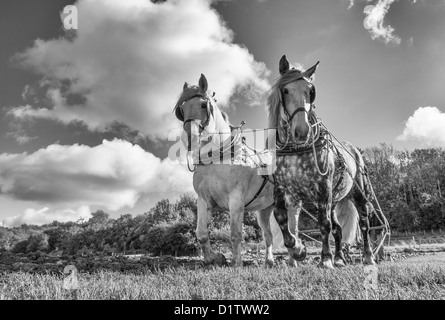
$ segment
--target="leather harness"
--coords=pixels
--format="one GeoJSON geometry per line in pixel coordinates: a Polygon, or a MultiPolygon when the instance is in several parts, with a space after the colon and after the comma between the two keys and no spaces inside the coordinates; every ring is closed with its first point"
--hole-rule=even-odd
{"type": "MultiPolygon", "coordinates": [[[[202,124],[200,124],[200,132],[204,131],[205,127],[209,124],[210,120],[210,116],[213,115],[213,109],[209,99],[209,97],[203,97],[200,93],[190,98],[191,99],[197,97],[204,98],[207,102],[207,117],[206,121],[202,124]]],[[[263,181],[260,187],[252,199],[246,204],[245,203],[245,207],[249,206],[252,202],[256,200],[263,190],[268,181],[270,181],[267,175],[262,175],[263,181]]],[[[175,114],[178,120],[182,121],[184,126],[189,122],[196,120],[197,119],[184,119],[184,116],[182,108],[178,108],[175,110],[175,114]]],[[[235,155],[234,144],[234,135],[231,135],[231,159],[233,160],[235,155]]],[[[224,150],[222,146],[220,149],[220,160],[222,160],[224,150]]],[[[196,165],[206,165],[201,161],[201,157],[199,155],[199,163],[196,165]]],[[[207,156],[212,157],[212,151],[210,150],[207,156]]],[[[231,127],[231,128],[233,132],[233,128],[231,127]]]]}

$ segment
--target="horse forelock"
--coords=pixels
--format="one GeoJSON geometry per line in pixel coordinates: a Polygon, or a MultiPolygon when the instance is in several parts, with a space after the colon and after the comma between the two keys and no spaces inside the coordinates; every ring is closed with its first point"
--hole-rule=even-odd
{"type": "Polygon", "coordinates": [[[267,99],[269,118],[269,127],[274,128],[278,127],[279,108],[281,104],[281,87],[285,86],[302,78],[302,73],[305,71],[300,67],[298,68],[289,70],[279,77],[276,82],[272,87],[269,95],[267,99]]]}
{"type": "Polygon", "coordinates": [[[194,85],[187,88],[188,89],[183,90],[179,97],[177,102],[174,107],[173,112],[178,108],[185,102],[195,97],[199,97],[204,99],[208,98],[208,94],[207,93],[202,91],[199,87],[194,85]]]}
{"type": "Polygon", "coordinates": [[[205,92],[200,89],[199,86],[193,85],[183,90],[179,97],[177,102],[174,107],[173,112],[175,112],[177,108],[181,107],[183,103],[193,98],[198,97],[204,99],[208,99],[213,110],[212,113],[217,112],[221,113],[222,118],[230,127],[230,121],[228,116],[225,112],[221,111],[217,105],[215,100],[210,93],[210,91],[205,92]]]}

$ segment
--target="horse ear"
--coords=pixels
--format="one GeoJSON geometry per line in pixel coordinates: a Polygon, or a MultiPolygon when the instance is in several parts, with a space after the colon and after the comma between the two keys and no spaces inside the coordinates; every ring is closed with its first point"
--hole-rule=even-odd
{"type": "Polygon", "coordinates": [[[310,78],[312,77],[316,70],[318,65],[320,62],[319,60],[316,64],[304,72],[305,77],[310,78]]]}
{"type": "Polygon", "coordinates": [[[183,90],[186,90],[189,86],[190,85],[186,82],[185,81],[183,88],[183,90]]]}
{"type": "Polygon", "coordinates": [[[202,73],[201,76],[199,80],[199,88],[202,90],[200,91],[206,92],[208,89],[208,83],[206,78],[202,73]]]}
{"type": "Polygon", "coordinates": [[[286,55],[283,55],[279,62],[279,71],[281,75],[282,75],[290,69],[290,64],[288,60],[287,59],[286,55]]]}

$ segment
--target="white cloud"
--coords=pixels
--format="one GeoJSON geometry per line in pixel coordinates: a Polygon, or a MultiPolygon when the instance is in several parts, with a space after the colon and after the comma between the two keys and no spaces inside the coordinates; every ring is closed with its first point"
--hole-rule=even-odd
{"type": "MultiPolygon", "coordinates": [[[[245,47],[232,43],[233,33],[225,24],[219,15],[211,6],[211,0],[173,0],[156,4],[146,0],[80,0],[75,4],[79,14],[79,27],[75,34],[69,33],[66,38],[47,40],[36,40],[33,46],[15,57],[16,61],[24,68],[31,69],[44,77],[46,87],[46,97],[52,104],[46,108],[38,108],[34,105],[19,106],[9,112],[16,117],[42,117],[56,119],[66,123],[75,120],[82,120],[92,129],[105,129],[111,122],[119,121],[153,138],[165,138],[168,131],[179,125],[171,112],[184,82],[197,83],[201,73],[206,74],[211,89],[217,93],[218,102],[224,105],[238,89],[255,86],[263,94],[269,87],[266,77],[269,72],[263,63],[258,63],[245,47]]],[[[36,91],[29,87],[25,90],[28,95],[36,91]]]]}
{"type": "Polygon", "coordinates": [[[425,143],[429,146],[436,146],[445,147],[445,114],[435,107],[427,106],[429,107],[419,107],[407,121],[403,133],[397,137],[397,140],[405,141],[410,140],[419,140],[425,143]]]}
{"type": "Polygon", "coordinates": [[[36,137],[31,137],[28,135],[23,131],[12,131],[7,133],[7,136],[9,136],[13,137],[16,141],[18,143],[22,145],[30,142],[38,138],[36,137]]]}
{"type": "Polygon", "coordinates": [[[116,139],[112,141],[104,140],[100,145],[93,147],[77,144],[70,146],[54,144],[30,154],[0,154],[0,193],[18,200],[32,201],[40,203],[46,206],[55,205],[67,207],[90,206],[95,205],[104,207],[111,210],[117,210],[126,206],[133,207],[142,196],[148,197],[152,194],[168,193],[169,196],[177,196],[186,192],[193,192],[192,181],[192,176],[183,165],[174,164],[170,159],[161,160],[138,146],[125,141],[116,139]]]}
{"type": "Polygon", "coordinates": [[[364,20],[364,26],[370,33],[373,40],[378,39],[383,41],[387,44],[391,44],[400,45],[401,40],[398,36],[394,34],[394,28],[389,25],[383,25],[386,14],[387,14],[392,3],[397,0],[378,0],[375,5],[369,5],[364,8],[364,12],[366,16],[364,20]]]}
{"type": "Polygon", "coordinates": [[[347,9],[351,9],[354,5],[355,3],[354,2],[356,1],[352,0],[349,0],[349,5],[347,9]]]}
{"type": "Polygon", "coordinates": [[[8,227],[12,227],[19,226],[25,223],[27,224],[40,225],[47,224],[55,221],[63,222],[83,220],[88,220],[91,216],[90,210],[88,206],[80,206],[77,210],[69,209],[58,210],[52,211],[47,207],[38,210],[30,208],[26,209],[24,213],[16,216],[5,218],[3,222],[0,222],[0,225],[4,224],[4,226],[8,227]]]}

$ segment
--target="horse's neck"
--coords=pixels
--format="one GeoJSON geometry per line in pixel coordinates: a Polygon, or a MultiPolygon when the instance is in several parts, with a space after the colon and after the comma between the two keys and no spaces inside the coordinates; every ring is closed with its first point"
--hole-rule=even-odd
{"type": "Polygon", "coordinates": [[[222,141],[225,145],[228,141],[230,144],[231,138],[231,129],[229,123],[227,123],[222,114],[220,110],[216,107],[215,108],[214,116],[215,124],[215,129],[216,133],[218,133],[220,140],[221,143],[222,141]]]}
{"type": "Polygon", "coordinates": [[[215,107],[214,110],[215,110],[214,114],[215,120],[215,126],[217,131],[222,132],[230,132],[230,126],[226,121],[223,116],[219,108],[215,107]]]}

